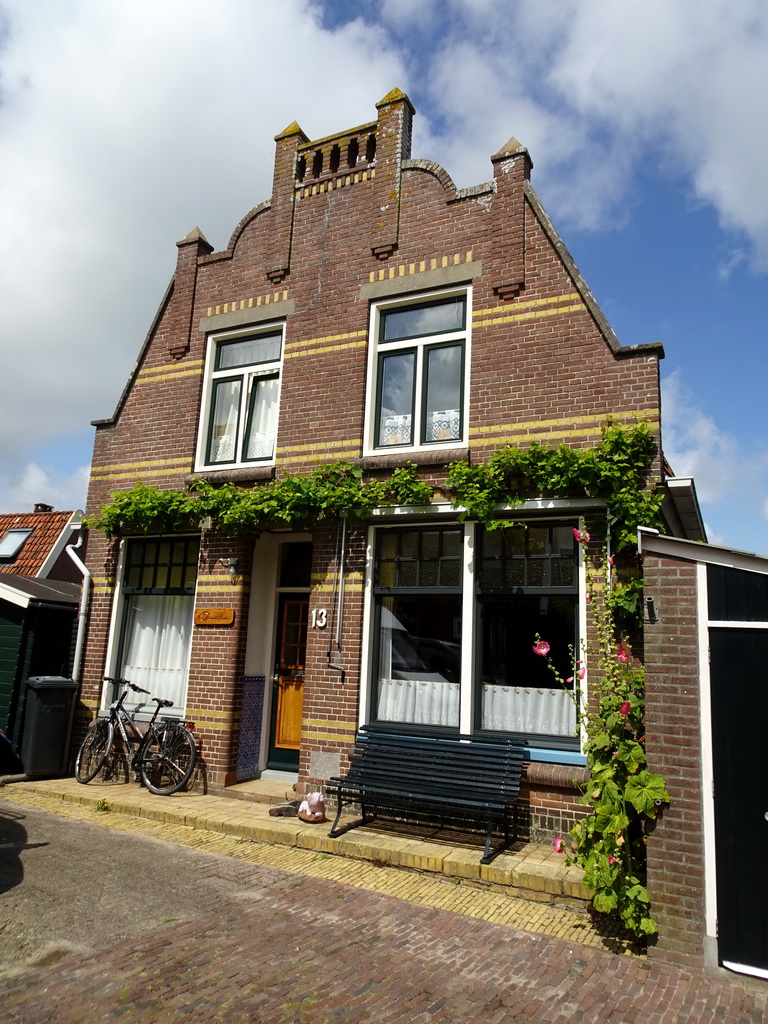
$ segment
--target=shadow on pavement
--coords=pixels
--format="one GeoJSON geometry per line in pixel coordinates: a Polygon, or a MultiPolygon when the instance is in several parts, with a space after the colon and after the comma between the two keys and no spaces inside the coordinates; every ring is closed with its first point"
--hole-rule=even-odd
{"type": "Polygon", "coordinates": [[[19,885],[24,877],[24,870],[21,858],[22,851],[49,845],[48,843],[27,843],[27,831],[23,824],[25,815],[14,812],[4,808],[0,813],[0,894],[19,885]]]}

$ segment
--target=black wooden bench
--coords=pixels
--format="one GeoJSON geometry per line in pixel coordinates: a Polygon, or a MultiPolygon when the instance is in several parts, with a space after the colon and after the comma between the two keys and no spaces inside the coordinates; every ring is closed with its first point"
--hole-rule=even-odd
{"type": "Polygon", "coordinates": [[[377,817],[393,817],[403,820],[436,823],[453,826],[472,824],[485,829],[486,841],[481,863],[487,864],[510,843],[509,819],[518,797],[523,759],[523,748],[511,741],[485,742],[465,737],[449,738],[421,737],[362,731],[357,735],[347,775],[328,780],[326,792],[337,797],[337,813],[329,834],[334,838],[377,817]],[[360,804],[362,814],[361,819],[339,826],[342,809],[351,804],[360,804]],[[492,849],[493,831],[502,833],[503,839],[492,849]]]}

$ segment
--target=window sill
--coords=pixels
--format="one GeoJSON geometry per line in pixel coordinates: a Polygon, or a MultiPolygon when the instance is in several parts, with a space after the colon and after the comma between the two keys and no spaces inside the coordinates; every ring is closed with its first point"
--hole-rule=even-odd
{"type": "Polygon", "coordinates": [[[404,451],[400,450],[391,452],[364,456],[356,460],[356,465],[360,468],[366,470],[398,468],[408,463],[413,463],[417,465],[444,465],[450,462],[459,461],[469,461],[469,447],[447,448],[424,450],[419,449],[404,451]]]}
{"type": "Polygon", "coordinates": [[[190,484],[193,480],[202,479],[211,484],[216,485],[228,483],[239,484],[246,484],[254,482],[273,479],[275,475],[275,465],[255,465],[254,466],[223,469],[202,469],[186,477],[186,483],[190,484]]]}

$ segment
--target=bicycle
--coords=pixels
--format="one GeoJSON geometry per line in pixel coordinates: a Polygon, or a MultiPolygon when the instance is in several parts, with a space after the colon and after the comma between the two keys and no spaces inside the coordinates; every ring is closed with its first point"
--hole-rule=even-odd
{"type": "Polygon", "coordinates": [[[197,756],[196,746],[188,724],[174,717],[161,717],[160,724],[155,724],[161,708],[174,706],[172,701],[153,697],[156,707],[146,727],[142,729],[124,708],[123,704],[130,690],[149,695],[147,691],[125,679],[106,677],[105,681],[125,687],[119,699],[110,705],[108,718],[97,718],[90,727],[78,751],[75,762],[75,779],[86,785],[102,770],[112,750],[116,732],[122,737],[126,752],[131,753],[130,766],[141,778],[147,789],[158,795],[170,795],[181,789],[188,781],[195,767],[197,756]]]}

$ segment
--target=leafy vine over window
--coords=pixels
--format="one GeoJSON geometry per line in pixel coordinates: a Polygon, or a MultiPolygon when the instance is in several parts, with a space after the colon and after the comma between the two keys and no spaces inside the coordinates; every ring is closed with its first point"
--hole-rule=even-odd
{"type": "MultiPolygon", "coordinates": [[[[644,712],[644,669],[633,657],[627,641],[618,633],[611,598],[613,560],[604,555],[597,564],[587,559],[588,591],[595,637],[585,652],[589,668],[589,700],[583,703],[580,683],[586,673],[583,661],[574,661],[573,692],[579,724],[585,735],[588,776],[581,800],[591,810],[572,828],[570,841],[560,837],[554,840],[554,849],[584,869],[584,883],[595,891],[593,909],[603,913],[617,912],[627,928],[640,937],[657,933],[657,925],[650,912],[650,898],[645,885],[646,839],[649,824],[656,818],[657,809],[670,800],[664,779],[646,768],[644,712]]],[[[563,684],[550,657],[547,641],[537,636],[533,651],[545,658],[554,676],[563,684]]],[[[585,544],[589,537],[581,531],[580,541],[585,544]]]]}
{"type": "MultiPolygon", "coordinates": [[[[363,520],[378,506],[428,505],[432,500],[435,489],[421,477],[413,462],[394,470],[388,478],[364,480],[362,469],[342,461],[318,467],[311,474],[287,476],[248,488],[227,484],[217,487],[200,478],[185,492],[162,489],[138,483],[133,488],[112,494],[112,501],[88,519],[87,525],[108,534],[160,532],[194,528],[209,517],[214,528],[230,532],[273,526],[307,526],[343,515],[363,520]]],[[[662,496],[648,482],[655,449],[654,435],[645,423],[626,428],[615,424],[605,425],[600,445],[582,449],[534,444],[528,448],[502,447],[485,464],[451,463],[443,490],[460,510],[460,519],[475,519],[490,528],[501,525],[500,506],[521,504],[527,496],[594,497],[605,501],[616,550],[635,542],[637,525],[657,525],[662,496]]]]}

